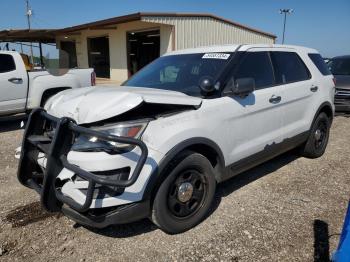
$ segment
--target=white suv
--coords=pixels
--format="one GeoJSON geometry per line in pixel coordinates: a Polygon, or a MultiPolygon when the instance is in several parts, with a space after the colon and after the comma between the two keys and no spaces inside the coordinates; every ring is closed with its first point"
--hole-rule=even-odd
{"type": "Polygon", "coordinates": [[[299,147],[302,155],[312,158],[320,157],[325,150],[333,117],[334,84],[332,75],[323,75],[310,57],[319,56],[316,50],[302,47],[273,45],[226,45],[183,50],[166,54],[147,66],[120,87],[98,87],[64,91],[51,98],[43,109],[34,110],[28,122],[22,147],[18,176],[21,183],[36,190],[40,194],[43,207],[52,212],[61,211],[79,223],[100,228],[113,224],[126,223],[148,217],[163,230],[168,233],[178,233],[188,230],[205,218],[213,200],[216,184],[293,148],[299,147]]]}

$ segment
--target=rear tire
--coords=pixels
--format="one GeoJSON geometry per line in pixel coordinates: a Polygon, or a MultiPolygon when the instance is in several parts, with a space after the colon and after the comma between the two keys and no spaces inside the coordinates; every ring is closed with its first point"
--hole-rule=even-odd
{"type": "Polygon", "coordinates": [[[329,117],[323,112],[321,112],[317,117],[314,122],[311,128],[308,140],[306,142],[302,147],[301,150],[301,155],[305,157],[312,158],[317,158],[323,155],[327,146],[329,137],[330,127],[331,123],[329,117]]]}
{"type": "Polygon", "coordinates": [[[205,218],[209,211],[215,195],[216,183],[213,167],[207,158],[200,154],[189,151],[186,151],[181,157],[177,159],[172,167],[168,169],[170,173],[161,185],[154,199],[152,211],[152,221],[161,229],[165,232],[171,234],[181,233],[190,229],[197,225],[205,218]]]}

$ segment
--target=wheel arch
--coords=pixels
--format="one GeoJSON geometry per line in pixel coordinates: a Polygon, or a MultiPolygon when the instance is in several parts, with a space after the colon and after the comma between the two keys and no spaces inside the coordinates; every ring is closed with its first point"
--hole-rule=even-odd
{"type": "Polygon", "coordinates": [[[171,163],[175,160],[178,155],[185,151],[192,151],[201,154],[207,158],[213,166],[215,174],[215,178],[217,182],[221,182],[221,175],[223,170],[225,166],[225,161],[224,156],[219,146],[213,141],[209,139],[201,137],[197,137],[195,138],[191,138],[182,142],[178,144],[169,151],[163,158],[160,162],[157,168],[153,171],[147,184],[143,195],[143,199],[151,199],[151,204],[153,200],[158,189],[167,176],[167,169],[171,163]]]}
{"type": "Polygon", "coordinates": [[[312,123],[313,124],[318,115],[323,112],[328,116],[332,124],[332,122],[334,117],[334,113],[333,108],[330,102],[323,102],[319,107],[315,115],[314,116],[312,123]]]}
{"type": "Polygon", "coordinates": [[[72,87],[70,87],[66,86],[68,87],[57,87],[44,90],[44,91],[41,96],[40,103],[40,107],[42,107],[44,106],[43,102],[44,103],[46,98],[49,97],[50,97],[57,94],[57,93],[61,92],[65,90],[72,89],[72,87]]]}

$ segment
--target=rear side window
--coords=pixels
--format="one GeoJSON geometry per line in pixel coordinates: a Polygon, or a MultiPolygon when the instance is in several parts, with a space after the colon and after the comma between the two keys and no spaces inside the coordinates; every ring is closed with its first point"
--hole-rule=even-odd
{"type": "Polygon", "coordinates": [[[256,89],[260,89],[265,87],[272,86],[274,83],[273,71],[271,65],[268,53],[266,52],[248,52],[240,64],[239,64],[234,76],[235,79],[242,78],[254,78],[256,86],[256,89]]]}
{"type": "Polygon", "coordinates": [[[328,67],[324,61],[320,54],[314,53],[316,54],[308,54],[309,58],[310,58],[321,73],[321,74],[326,75],[330,75],[331,73],[328,67]]]}
{"type": "Polygon", "coordinates": [[[283,84],[301,81],[305,80],[310,79],[310,73],[306,66],[299,56],[294,52],[271,52],[271,58],[274,66],[275,74],[276,84],[283,84]]]}
{"type": "Polygon", "coordinates": [[[12,71],[16,69],[15,63],[13,57],[11,55],[5,54],[0,54],[0,73],[4,73],[12,71]]]}

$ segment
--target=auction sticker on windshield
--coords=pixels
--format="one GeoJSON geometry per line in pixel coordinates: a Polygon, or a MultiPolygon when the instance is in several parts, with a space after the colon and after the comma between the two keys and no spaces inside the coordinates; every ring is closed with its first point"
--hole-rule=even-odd
{"type": "Polygon", "coordinates": [[[205,59],[220,59],[227,60],[230,56],[230,54],[222,53],[207,53],[205,54],[204,54],[202,58],[205,59]]]}

